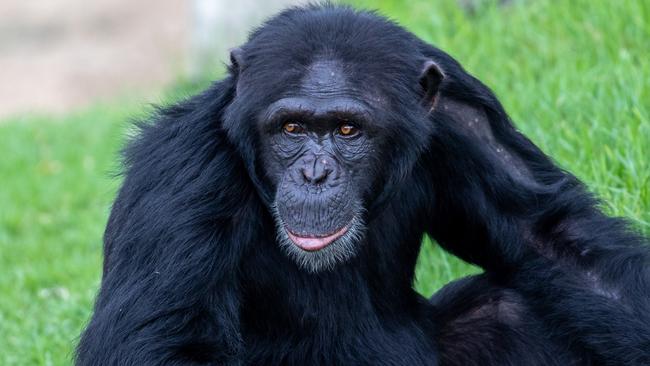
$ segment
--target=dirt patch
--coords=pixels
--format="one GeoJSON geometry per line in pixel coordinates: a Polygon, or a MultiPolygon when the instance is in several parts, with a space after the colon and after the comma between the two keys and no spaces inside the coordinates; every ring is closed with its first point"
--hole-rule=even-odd
{"type": "Polygon", "coordinates": [[[189,2],[181,0],[44,0],[40,1],[0,1],[0,118],[27,111],[63,112],[112,95],[135,92],[143,95],[174,79],[182,71],[183,59],[188,47],[189,2]]]}

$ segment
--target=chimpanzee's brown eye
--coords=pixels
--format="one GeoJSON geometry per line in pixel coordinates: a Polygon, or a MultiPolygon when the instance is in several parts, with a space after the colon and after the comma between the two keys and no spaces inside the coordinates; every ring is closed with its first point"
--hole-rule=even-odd
{"type": "Polygon", "coordinates": [[[338,131],[341,135],[346,136],[352,136],[356,134],[357,134],[358,130],[355,126],[348,124],[344,124],[340,126],[339,125],[338,131]]]}
{"type": "Polygon", "coordinates": [[[301,125],[297,123],[293,122],[288,122],[283,125],[283,130],[287,133],[292,134],[296,134],[301,133],[304,131],[301,125]]]}

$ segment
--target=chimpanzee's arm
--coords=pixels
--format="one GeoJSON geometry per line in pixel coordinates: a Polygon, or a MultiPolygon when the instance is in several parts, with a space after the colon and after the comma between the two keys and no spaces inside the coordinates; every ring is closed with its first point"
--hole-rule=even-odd
{"type": "MultiPolygon", "coordinates": [[[[599,364],[616,365],[650,365],[650,245],[621,220],[608,217],[601,212],[596,201],[576,178],[558,167],[531,142],[514,128],[500,104],[489,89],[463,71],[458,65],[447,60],[441,62],[451,70],[442,70],[446,78],[437,94],[431,118],[438,130],[424,159],[431,175],[431,224],[429,232],[444,248],[467,261],[481,266],[496,283],[515,292],[534,315],[540,319],[548,334],[563,341],[599,364]]],[[[431,51],[434,59],[447,57],[431,51]]]]}

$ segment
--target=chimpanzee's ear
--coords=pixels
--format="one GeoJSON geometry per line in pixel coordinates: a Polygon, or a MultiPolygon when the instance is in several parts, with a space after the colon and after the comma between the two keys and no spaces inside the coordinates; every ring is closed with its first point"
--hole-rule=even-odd
{"type": "Polygon", "coordinates": [[[243,54],[242,48],[238,47],[235,47],[230,49],[230,53],[231,71],[232,71],[236,74],[240,71],[243,64],[243,60],[242,59],[243,57],[242,52],[243,54]]]}
{"type": "Polygon", "coordinates": [[[422,87],[423,93],[422,104],[426,107],[433,108],[438,98],[440,85],[445,77],[444,73],[437,63],[431,60],[427,60],[424,65],[419,80],[420,86],[422,87]]]}
{"type": "Polygon", "coordinates": [[[235,88],[236,92],[239,90],[240,86],[239,80],[239,76],[244,66],[243,55],[243,51],[241,47],[230,48],[230,61],[229,70],[230,74],[234,77],[235,81],[235,88]]]}

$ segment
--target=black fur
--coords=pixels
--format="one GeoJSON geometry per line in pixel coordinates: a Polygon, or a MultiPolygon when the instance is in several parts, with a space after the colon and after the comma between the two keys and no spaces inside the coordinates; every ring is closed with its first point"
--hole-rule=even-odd
{"type": "Polygon", "coordinates": [[[282,13],[254,33],[244,48],[247,59],[231,68],[229,75],[201,94],[158,112],[126,149],[126,175],[106,228],[103,277],[93,316],[79,343],[76,362],[80,365],[650,365],[650,256],[647,247],[622,221],[604,216],[580,182],[560,169],[514,128],[504,110],[490,90],[463,70],[451,57],[376,15],[339,7],[325,6],[292,9],[282,13]],[[392,150],[386,152],[384,179],[375,184],[376,200],[369,205],[365,240],[357,256],[329,271],[313,273],[302,270],[281,251],[275,240],[275,226],[269,209],[270,193],[259,158],[259,137],[249,123],[255,105],[266,105],[282,84],[268,82],[275,75],[290,72],[324,49],[363,68],[367,81],[391,91],[385,112],[418,129],[417,142],[395,138],[392,150]],[[429,301],[412,290],[416,258],[425,231],[452,253],[485,269],[486,273],[449,284],[429,301]],[[431,114],[417,103],[422,94],[417,76],[426,60],[433,60],[444,74],[431,114]],[[238,74],[246,63],[264,65],[257,93],[237,95],[238,74]]]}

